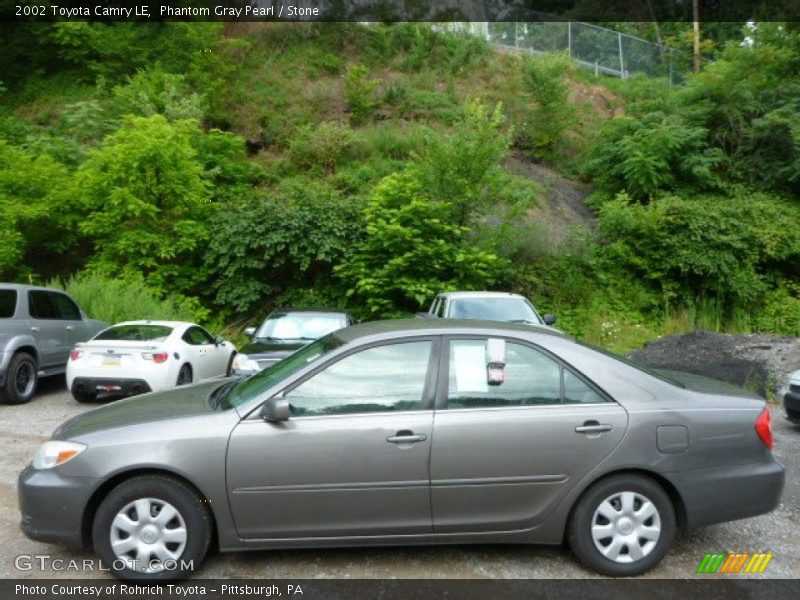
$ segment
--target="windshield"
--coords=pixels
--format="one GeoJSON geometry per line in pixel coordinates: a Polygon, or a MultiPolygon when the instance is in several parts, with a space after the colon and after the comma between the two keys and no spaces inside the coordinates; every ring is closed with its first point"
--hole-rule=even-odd
{"type": "Polygon", "coordinates": [[[227,408],[236,407],[260,395],[284,379],[294,374],[304,367],[344,344],[343,341],[332,335],[328,335],[304,347],[269,367],[239,382],[229,391],[224,399],[224,403],[227,408]]]}
{"type": "Polygon", "coordinates": [[[660,369],[651,369],[637,362],[614,353],[608,350],[580,340],[575,340],[578,344],[605,355],[624,364],[647,374],[655,378],[680,388],[686,389],[685,385],[668,375],[669,371],[665,371],[660,369]]]}
{"type": "Polygon", "coordinates": [[[346,326],[346,318],[344,314],[304,312],[288,313],[274,313],[268,316],[257,331],[254,337],[258,339],[285,340],[296,340],[301,339],[314,340],[346,326]]]}
{"type": "Polygon", "coordinates": [[[450,318],[476,319],[515,322],[525,322],[537,324],[543,323],[534,309],[524,298],[507,297],[509,298],[468,298],[451,300],[450,318]]]}
{"type": "Polygon", "coordinates": [[[160,325],[130,324],[132,325],[119,325],[108,328],[95,336],[94,340],[136,341],[162,342],[169,336],[172,331],[171,327],[160,325]]]}

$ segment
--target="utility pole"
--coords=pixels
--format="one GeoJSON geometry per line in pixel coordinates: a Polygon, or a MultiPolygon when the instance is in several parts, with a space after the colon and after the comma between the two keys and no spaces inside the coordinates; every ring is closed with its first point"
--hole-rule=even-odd
{"type": "Polygon", "coordinates": [[[693,0],[693,26],[694,70],[695,73],[699,73],[701,68],[700,41],[700,25],[699,4],[699,0],[693,0]]]}

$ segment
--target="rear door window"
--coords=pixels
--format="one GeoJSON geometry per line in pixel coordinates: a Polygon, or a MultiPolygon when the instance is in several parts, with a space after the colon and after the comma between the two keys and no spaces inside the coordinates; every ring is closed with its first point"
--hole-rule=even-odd
{"type": "Polygon", "coordinates": [[[50,292],[51,299],[58,312],[60,319],[65,320],[82,320],[80,310],[73,300],[64,294],[54,292],[50,292]]]}
{"type": "Polygon", "coordinates": [[[61,317],[57,307],[53,302],[51,297],[51,293],[43,290],[33,290],[28,292],[29,306],[30,316],[35,319],[60,320],[61,317]]]}
{"type": "Polygon", "coordinates": [[[17,291],[9,289],[0,289],[0,318],[11,318],[15,315],[17,302],[17,291]]]}

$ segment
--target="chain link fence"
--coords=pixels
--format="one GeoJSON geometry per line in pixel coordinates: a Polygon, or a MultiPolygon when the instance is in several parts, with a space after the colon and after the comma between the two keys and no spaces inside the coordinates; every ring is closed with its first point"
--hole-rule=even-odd
{"type": "Polygon", "coordinates": [[[681,82],[685,74],[691,70],[692,57],[676,50],[629,35],[594,25],[580,22],[494,22],[484,23],[475,22],[471,23],[451,23],[446,26],[448,30],[479,36],[498,46],[533,53],[545,53],[564,52],[580,65],[597,73],[625,78],[633,74],[640,73],[650,77],[664,77],[672,84],[681,82]]]}

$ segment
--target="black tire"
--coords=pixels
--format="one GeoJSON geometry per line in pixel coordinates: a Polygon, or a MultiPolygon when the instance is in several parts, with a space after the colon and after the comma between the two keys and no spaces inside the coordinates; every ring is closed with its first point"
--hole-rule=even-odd
{"type": "Polygon", "coordinates": [[[187,362],[181,366],[176,382],[176,386],[187,385],[192,383],[193,379],[193,374],[191,366],[187,362]]]}
{"type": "Polygon", "coordinates": [[[230,357],[227,366],[225,375],[226,377],[230,377],[232,375],[233,371],[233,365],[236,354],[236,352],[233,352],[230,357]]]}
{"type": "Polygon", "coordinates": [[[89,392],[76,390],[72,390],[72,395],[75,400],[80,403],[91,403],[96,402],[97,398],[97,394],[89,392]]]}
{"type": "MultiPolygon", "coordinates": [[[[647,572],[658,564],[668,552],[674,538],[676,527],[674,508],[668,495],[658,483],[647,477],[634,474],[621,474],[600,480],[585,491],[574,508],[567,527],[567,540],[575,555],[587,567],[604,575],[615,576],[635,576],[647,572]],[[637,512],[642,508],[641,498],[649,500],[657,511],[656,516],[642,523],[648,527],[660,526],[660,533],[657,540],[645,541],[642,537],[636,542],[640,548],[650,545],[643,557],[631,562],[618,562],[605,556],[597,546],[592,534],[593,524],[602,527],[613,522],[601,515],[594,514],[606,500],[624,492],[632,492],[639,502],[637,512]]],[[[631,556],[630,544],[621,543],[620,560],[628,560],[631,556]]],[[[597,542],[610,548],[615,539],[610,536],[597,542]]],[[[619,525],[628,533],[629,521],[619,525]]],[[[616,510],[618,498],[610,502],[616,510]]]]}
{"type": "Polygon", "coordinates": [[[0,401],[14,405],[27,403],[34,397],[38,384],[38,368],[35,360],[29,353],[19,352],[12,357],[7,370],[4,384],[0,389],[0,401]]]}
{"type": "MultiPolygon", "coordinates": [[[[159,475],[142,475],[125,481],[113,489],[99,506],[93,522],[92,535],[93,546],[101,561],[115,576],[128,581],[166,581],[183,579],[199,568],[209,549],[213,531],[212,518],[206,501],[185,483],[172,477],[159,475]],[[175,508],[185,527],[186,533],[185,542],[173,565],[160,571],[144,572],[130,568],[113,550],[111,538],[114,533],[113,524],[117,515],[127,506],[140,499],[155,499],[153,506],[157,506],[157,502],[167,503],[175,508]]],[[[146,558],[140,558],[133,566],[148,564],[153,555],[146,558]]],[[[137,523],[140,518],[134,509],[133,515],[137,523]]],[[[152,517],[157,518],[157,513],[152,517]]]]}

